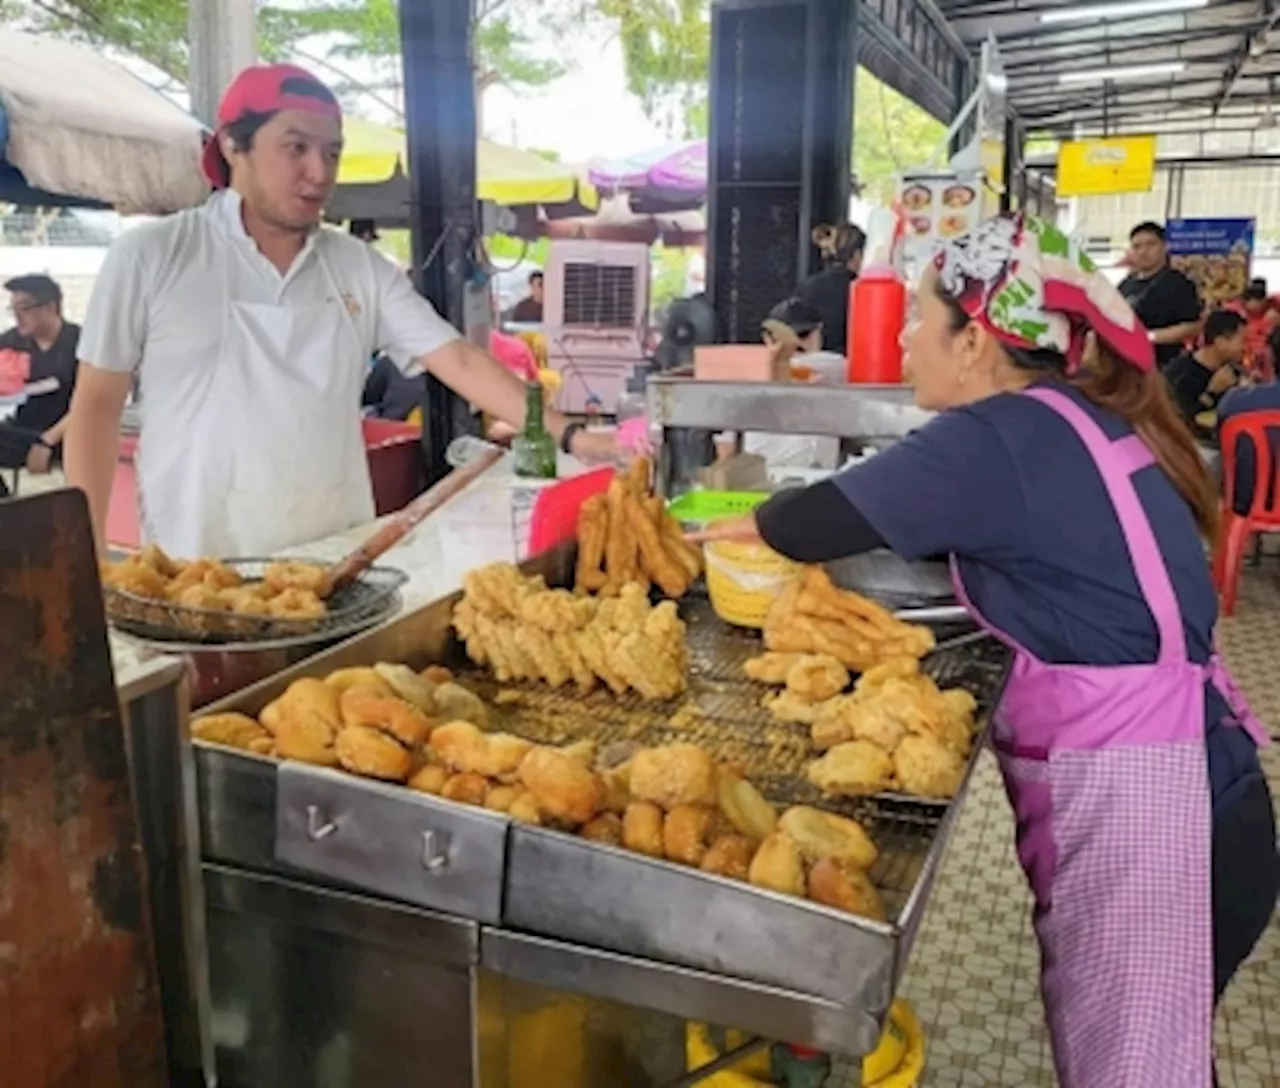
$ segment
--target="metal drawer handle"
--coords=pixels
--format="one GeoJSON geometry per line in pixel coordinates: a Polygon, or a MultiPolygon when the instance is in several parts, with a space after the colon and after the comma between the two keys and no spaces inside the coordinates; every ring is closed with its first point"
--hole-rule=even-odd
{"type": "Polygon", "coordinates": [[[422,862],[423,866],[428,872],[437,873],[447,868],[449,861],[447,846],[444,842],[444,835],[438,836],[434,830],[423,831],[423,843],[422,862]]]}
{"type": "Polygon", "coordinates": [[[306,833],[309,840],[313,842],[319,842],[333,834],[339,829],[336,821],[325,819],[317,805],[308,805],[306,810],[307,814],[307,820],[306,833]]]}

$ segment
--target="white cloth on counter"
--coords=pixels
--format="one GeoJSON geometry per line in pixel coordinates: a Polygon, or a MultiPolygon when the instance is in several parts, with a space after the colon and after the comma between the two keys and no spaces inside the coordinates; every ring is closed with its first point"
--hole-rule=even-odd
{"type": "Polygon", "coordinates": [[[373,519],[374,505],[360,418],[360,393],[374,352],[386,352],[407,374],[418,370],[418,360],[458,337],[391,261],[360,240],[327,228],[314,231],[285,275],[264,257],[243,227],[240,196],[230,189],[214,195],[204,206],[129,230],[111,247],[95,284],[79,345],[79,358],[100,370],[140,373],[145,406],[137,463],[143,535],[178,556],[266,556],[373,519]]]}

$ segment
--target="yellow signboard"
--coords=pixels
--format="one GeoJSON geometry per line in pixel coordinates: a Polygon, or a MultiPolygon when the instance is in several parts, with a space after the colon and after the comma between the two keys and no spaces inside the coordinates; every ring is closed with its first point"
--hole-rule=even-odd
{"type": "Polygon", "coordinates": [[[1058,157],[1057,192],[1058,197],[1070,197],[1150,191],[1154,181],[1156,141],[1155,136],[1125,136],[1069,141],[1062,144],[1058,157]]]}

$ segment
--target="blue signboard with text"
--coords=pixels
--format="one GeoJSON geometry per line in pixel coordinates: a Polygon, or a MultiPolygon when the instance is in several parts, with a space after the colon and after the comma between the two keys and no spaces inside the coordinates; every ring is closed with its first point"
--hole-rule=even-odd
{"type": "Polygon", "coordinates": [[[1172,265],[1195,282],[1205,303],[1212,306],[1241,296],[1248,282],[1255,232],[1255,219],[1172,219],[1166,226],[1166,242],[1172,265]]]}

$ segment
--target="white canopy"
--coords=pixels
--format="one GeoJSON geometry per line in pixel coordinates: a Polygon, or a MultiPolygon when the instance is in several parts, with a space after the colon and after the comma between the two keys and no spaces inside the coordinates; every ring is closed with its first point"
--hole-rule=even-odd
{"type": "Polygon", "coordinates": [[[8,144],[0,149],[0,156],[21,171],[30,185],[50,192],[108,203],[124,214],[162,214],[199,204],[209,193],[199,168],[203,129],[197,120],[121,66],[85,46],[0,28],[0,104],[7,120],[8,144]]]}

